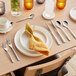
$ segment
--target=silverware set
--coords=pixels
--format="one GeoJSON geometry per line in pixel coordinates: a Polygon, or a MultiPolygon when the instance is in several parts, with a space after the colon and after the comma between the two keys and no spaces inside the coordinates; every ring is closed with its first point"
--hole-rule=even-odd
{"type": "Polygon", "coordinates": [[[68,40],[70,41],[71,40],[67,33],[63,30],[65,29],[62,29],[60,21],[57,21],[56,24],[57,27],[62,30],[62,31],[65,35],[68,40]]]}
{"type": "MultiPolygon", "coordinates": [[[[20,59],[17,54],[12,45],[11,41],[8,39],[6,39],[6,41],[8,45],[12,50],[17,60],[20,61],[20,59]]],[[[2,46],[3,48],[7,53],[12,63],[14,63],[14,60],[12,58],[6,45],[6,43],[2,43],[2,46]]]]}
{"type": "MultiPolygon", "coordinates": [[[[61,39],[63,43],[66,43],[66,41],[63,37],[62,35],[56,27],[57,26],[64,34],[68,40],[69,41],[71,41],[70,37],[68,35],[64,30],[62,27],[61,23],[59,22],[61,21],[56,21],[56,26],[54,25],[52,21],[50,21],[50,23],[53,27],[61,39]]],[[[76,36],[68,26],[68,22],[67,21],[63,21],[63,26],[68,29],[74,38],[76,39],[76,36]]],[[[61,43],[55,35],[51,30],[48,24],[46,24],[48,29],[51,33],[55,39],[58,45],[62,44],[61,43]]]]}

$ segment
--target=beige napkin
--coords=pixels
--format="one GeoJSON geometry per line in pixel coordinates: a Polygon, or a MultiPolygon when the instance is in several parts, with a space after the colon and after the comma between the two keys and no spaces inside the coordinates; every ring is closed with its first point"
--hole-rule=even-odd
{"type": "Polygon", "coordinates": [[[34,35],[33,36],[33,31],[29,23],[27,23],[26,26],[25,31],[26,33],[29,37],[29,48],[38,52],[42,53],[43,55],[47,55],[48,57],[49,53],[49,49],[45,43],[39,38],[34,35]]]}

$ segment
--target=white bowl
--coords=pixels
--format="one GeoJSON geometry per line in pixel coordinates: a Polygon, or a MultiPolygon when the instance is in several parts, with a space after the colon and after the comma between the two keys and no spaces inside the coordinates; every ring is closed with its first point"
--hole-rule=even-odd
{"type": "Polygon", "coordinates": [[[0,20],[0,30],[5,30],[9,27],[10,23],[10,22],[7,18],[3,17],[1,17],[0,20]]]}

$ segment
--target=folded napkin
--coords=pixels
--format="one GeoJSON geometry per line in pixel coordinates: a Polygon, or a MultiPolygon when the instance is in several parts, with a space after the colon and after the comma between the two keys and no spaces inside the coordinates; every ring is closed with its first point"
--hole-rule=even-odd
{"type": "Polygon", "coordinates": [[[49,54],[49,49],[45,43],[39,38],[33,34],[33,30],[28,22],[26,25],[25,31],[26,33],[29,37],[29,48],[38,52],[42,53],[44,55],[48,56],[49,54]]]}

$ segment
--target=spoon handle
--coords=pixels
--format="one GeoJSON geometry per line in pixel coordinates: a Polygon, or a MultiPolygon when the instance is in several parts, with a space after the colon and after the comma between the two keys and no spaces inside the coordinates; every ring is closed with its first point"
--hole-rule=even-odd
{"type": "Polygon", "coordinates": [[[15,22],[17,23],[28,19],[30,18],[24,18],[22,19],[21,19],[15,22]]]}
{"type": "Polygon", "coordinates": [[[68,26],[68,29],[71,33],[76,40],[76,36],[68,26]]]}
{"type": "Polygon", "coordinates": [[[57,32],[61,38],[63,43],[67,42],[65,40],[58,30],[57,31],[57,32]]]}
{"type": "Polygon", "coordinates": [[[51,32],[55,39],[58,45],[60,45],[61,44],[57,37],[55,36],[53,32],[51,32]]]}
{"type": "Polygon", "coordinates": [[[60,45],[61,44],[57,37],[56,37],[47,24],[46,24],[48,28],[48,29],[52,35],[55,39],[58,45],[60,45]]]}
{"type": "Polygon", "coordinates": [[[61,28],[63,32],[69,41],[71,40],[67,33],[61,28]]]}

